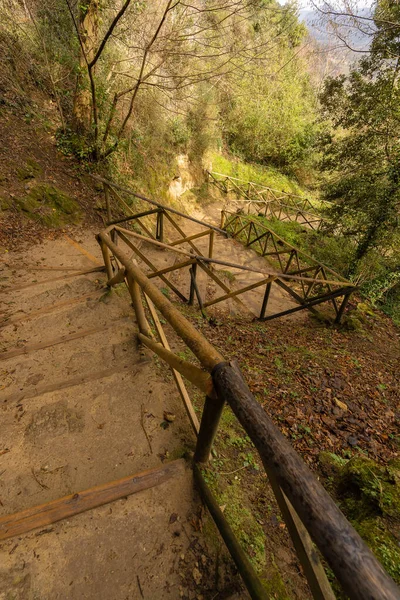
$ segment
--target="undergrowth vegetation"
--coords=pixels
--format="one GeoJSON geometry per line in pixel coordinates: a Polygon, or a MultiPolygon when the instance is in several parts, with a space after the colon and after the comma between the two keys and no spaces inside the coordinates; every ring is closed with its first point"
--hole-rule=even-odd
{"type": "MultiPolygon", "coordinates": [[[[256,216],[254,218],[261,221],[288,242],[345,277],[349,275],[349,266],[352,262],[355,250],[354,241],[349,237],[338,232],[332,233],[307,229],[295,222],[283,222],[276,219],[270,220],[256,216]]],[[[379,307],[390,316],[400,326],[400,275],[397,271],[397,266],[399,259],[398,251],[388,255],[383,255],[378,249],[372,248],[358,263],[356,272],[352,276],[353,281],[359,285],[362,295],[374,305],[379,307]]]]}
{"type": "Polygon", "coordinates": [[[272,165],[262,165],[255,163],[250,163],[228,154],[211,151],[206,156],[204,161],[208,169],[216,172],[243,180],[245,182],[253,182],[280,191],[290,192],[294,194],[303,195],[306,193],[303,187],[299,184],[295,178],[288,175],[272,165]]]}

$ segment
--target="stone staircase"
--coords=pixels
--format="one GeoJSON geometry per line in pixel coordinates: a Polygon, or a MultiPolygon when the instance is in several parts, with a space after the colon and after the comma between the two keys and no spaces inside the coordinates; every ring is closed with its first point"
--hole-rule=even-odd
{"type": "MultiPolygon", "coordinates": [[[[107,291],[105,273],[95,269],[101,265],[101,255],[92,232],[86,232],[81,240],[65,236],[32,248],[27,252],[10,253],[1,264],[0,295],[2,306],[0,317],[0,405],[1,425],[0,448],[0,524],[9,515],[38,507],[40,515],[47,511],[41,506],[68,495],[73,495],[64,505],[79,497],[82,491],[150,469],[163,469],[169,461],[175,460],[172,477],[157,486],[51,524],[42,519],[40,526],[0,541],[0,598],[43,600],[96,598],[105,600],[228,597],[209,573],[213,560],[200,531],[199,502],[193,487],[191,470],[181,458],[185,448],[193,448],[195,439],[168,369],[152,362],[137,345],[135,320],[127,292],[107,291]],[[164,410],[176,416],[171,424],[164,419],[164,410]]],[[[7,523],[1,532],[7,537],[7,523]]]]}

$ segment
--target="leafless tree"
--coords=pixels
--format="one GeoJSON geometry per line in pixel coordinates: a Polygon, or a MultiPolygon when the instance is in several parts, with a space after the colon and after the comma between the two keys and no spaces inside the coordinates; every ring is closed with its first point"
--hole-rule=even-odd
{"type": "Polygon", "coordinates": [[[110,8],[103,10],[103,21],[108,22],[103,31],[99,32],[98,18],[99,0],[88,0],[84,8],[75,8],[69,0],[64,0],[68,7],[79,42],[81,72],[85,71],[89,85],[87,90],[80,80],[74,111],[76,124],[79,128],[93,131],[93,147],[96,158],[106,158],[115,150],[124,134],[133,113],[138,94],[143,89],[158,90],[166,96],[193,89],[197,84],[207,81],[219,80],[223,77],[240,74],[266,59],[276,40],[273,36],[256,37],[249,24],[256,10],[254,2],[247,0],[214,0],[205,4],[202,0],[193,0],[189,3],[179,0],[167,0],[147,3],[145,10],[141,4],[126,0],[119,10],[110,8]],[[99,85],[99,79],[107,82],[106,94],[110,102],[99,101],[100,91],[104,94],[104,85],[99,85]]]}

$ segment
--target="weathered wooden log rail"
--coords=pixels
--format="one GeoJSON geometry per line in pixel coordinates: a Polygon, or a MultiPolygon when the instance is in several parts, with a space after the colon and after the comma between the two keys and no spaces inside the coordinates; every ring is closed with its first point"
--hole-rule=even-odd
{"type": "Polygon", "coordinates": [[[194,461],[195,475],[201,493],[235,561],[252,598],[267,599],[268,595],[250,562],[241,548],[204,479],[201,466],[208,462],[210,451],[224,406],[227,402],[258,450],[302,565],[314,598],[332,600],[334,596],[313,542],[327,561],[348,597],[359,600],[372,599],[392,600],[400,598],[400,591],[300,457],[294,450],[250,392],[236,364],[224,361],[223,357],[162,293],[112,238],[118,230],[111,226],[97,236],[107,265],[111,263],[111,254],[123,275],[131,296],[139,331],[139,340],[154,352],[170,366],[197,439],[194,461]],[[199,362],[199,366],[183,360],[170,350],[157,310],[159,311],[178,336],[191,350],[199,362]],[[181,377],[186,378],[207,396],[200,425],[181,377]],[[147,321],[143,299],[147,304],[159,341],[155,340],[147,321]]]}
{"type": "MultiPolygon", "coordinates": [[[[225,361],[218,350],[195,328],[152,282],[150,278],[133,262],[122,245],[132,250],[128,234],[150,240],[114,224],[107,227],[98,237],[109,279],[108,286],[125,281],[131,296],[139,331],[138,339],[168,364],[171,369],[197,439],[194,461],[194,473],[201,494],[234,560],[252,598],[265,599],[269,597],[251,563],[240,546],[203,477],[202,468],[209,460],[210,452],[225,403],[230,406],[259,453],[314,598],[324,600],[331,600],[335,597],[316,549],[323,555],[347,595],[354,600],[378,599],[385,600],[400,600],[400,591],[310,470],[252,395],[235,363],[225,361]],[[178,337],[187,345],[199,362],[198,366],[181,358],[171,351],[157,311],[163,316],[178,337]],[[182,378],[186,378],[206,395],[206,399],[200,425],[182,378]],[[147,320],[144,301],[147,305],[158,339],[154,336],[147,320]]],[[[161,241],[152,239],[152,243],[170,248],[161,241]]],[[[191,270],[205,258],[201,255],[199,263],[192,262],[191,270]]],[[[108,202],[109,221],[112,221],[110,203],[108,202]]],[[[175,247],[176,252],[185,252],[175,247]]]]}
{"type": "MultiPolygon", "coordinates": [[[[332,270],[309,257],[267,228],[256,237],[253,232],[261,226],[257,221],[250,221],[243,215],[224,210],[221,214],[221,227],[217,227],[194,218],[104,179],[95,177],[104,184],[109,229],[113,227],[113,240],[122,239],[140,260],[150,268],[149,277],[160,277],[163,283],[182,301],[193,305],[195,298],[203,314],[207,307],[232,299],[248,311],[244,294],[255,289],[265,287],[265,291],[252,315],[261,320],[268,320],[307,309],[316,313],[315,306],[328,303],[333,307],[335,322],[340,323],[349,298],[356,288],[352,283],[346,280],[332,270]],[[245,228],[247,245],[270,259],[276,259],[272,267],[266,263],[265,269],[257,269],[217,259],[213,255],[215,235],[237,237],[243,242],[245,228]],[[138,246],[143,241],[179,254],[186,259],[165,269],[158,269],[138,246]],[[217,266],[259,274],[258,281],[234,290],[218,275],[217,266]],[[276,285],[299,305],[284,311],[267,313],[272,284],[276,285]],[[217,284],[224,294],[208,300],[201,297],[196,278],[199,269],[217,284]],[[167,274],[178,270],[187,271],[190,289],[189,297],[167,278],[167,274]],[[203,230],[193,235],[187,235],[175,218],[195,222],[203,230]],[[112,199],[130,215],[115,219],[111,218],[112,199]],[[203,254],[194,242],[207,235],[209,239],[207,257],[203,254]],[[122,197],[121,192],[140,201],[139,212],[135,212],[122,197]],[[167,240],[164,224],[168,224],[179,237],[173,240],[167,240]],[[289,271],[290,264],[296,265],[296,269],[289,271]],[[181,248],[185,245],[189,246],[187,251],[181,248]],[[149,210],[146,204],[154,207],[149,210]],[[126,229],[130,226],[136,230],[126,229]]],[[[111,262],[107,268],[111,278],[111,262]]]]}
{"type": "MultiPolygon", "coordinates": [[[[290,193],[273,189],[256,183],[242,180],[237,178],[206,170],[207,180],[225,194],[235,194],[235,203],[240,207],[244,214],[255,214],[264,216],[269,219],[277,219],[283,221],[296,222],[304,226],[317,231],[323,227],[325,220],[321,215],[319,209],[307,198],[290,193]]],[[[328,203],[323,203],[323,206],[328,206],[328,203]]]]}
{"type": "Polygon", "coordinates": [[[279,269],[280,274],[273,282],[287,292],[298,302],[300,306],[275,314],[266,316],[265,312],[267,308],[272,282],[267,286],[260,316],[260,320],[267,320],[296,312],[305,308],[313,310],[316,305],[328,302],[334,309],[336,323],[340,322],[349,299],[351,295],[357,288],[354,284],[286,241],[272,230],[255,218],[243,215],[239,213],[223,210],[221,214],[221,227],[234,238],[241,240],[247,247],[251,247],[258,253],[279,269]],[[309,284],[303,278],[299,283],[295,278],[300,275],[304,277],[307,273],[311,276],[309,284]],[[285,276],[293,276],[293,280],[288,280],[285,276]],[[288,270],[294,265],[294,270],[288,270]]]}

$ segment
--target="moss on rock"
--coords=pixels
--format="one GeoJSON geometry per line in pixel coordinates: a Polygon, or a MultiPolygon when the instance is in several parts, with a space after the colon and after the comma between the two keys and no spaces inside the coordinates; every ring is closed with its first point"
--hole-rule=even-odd
{"type": "Polygon", "coordinates": [[[389,531],[385,522],[382,518],[377,517],[375,518],[365,519],[359,523],[357,521],[352,524],[371,549],[383,565],[388,574],[398,583],[400,583],[400,550],[398,541],[394,535],[389,531]]]}
{"type": "Polygon", "coordinates": [[[347,460],[327,452],[322,452],[319,456],[321,469],[325,476],[329,477],[330,486],[339,500],[340,507],[358,532],[381,562],[388,573],[394,578],[396,582],[400,584],[400,549],[397,534],[400,530],[400,460],[393,460],[386,465],[382,465],[363,455],[359,455],[347,460]]]}
{"type": "Polygon", "coordinates": [[[341,476],[341,486],[352,486],[359,495],[364,504],[369,506],[375,511],[389,517],[400,520],[400,491],[399,480],[400,472],[394,463],[383,466],[368,458],[363,456],[357,456],[348,461],[343,470],[341,476]]]}
{"type": "Polygon", "coordinates": [[[5,198],[5,197],[0,195],[0,209],[1,211],[5,211],[11,208],[12,204],[12,202],[11,198],[5,198]]]}
{"type": "Polygon", "coordinates": [[[38,184],[30,189],[26,196],[16,201],[17,206],[30,218],[40,221],[48,227],[56,227],[68,224],[77,224],[82,220],[82,215],[80,207],[78,203],[64,192],[54,186],[46,184],[38,184]]]}
{"type": "Polygon", "coordinates": [[[319,462],[322,470],[324,474],[328,477],[337,476],[342,468],[346,465],[348,461],[341,457],[333,453],[324,451],[319,454],[319,462]]]}

